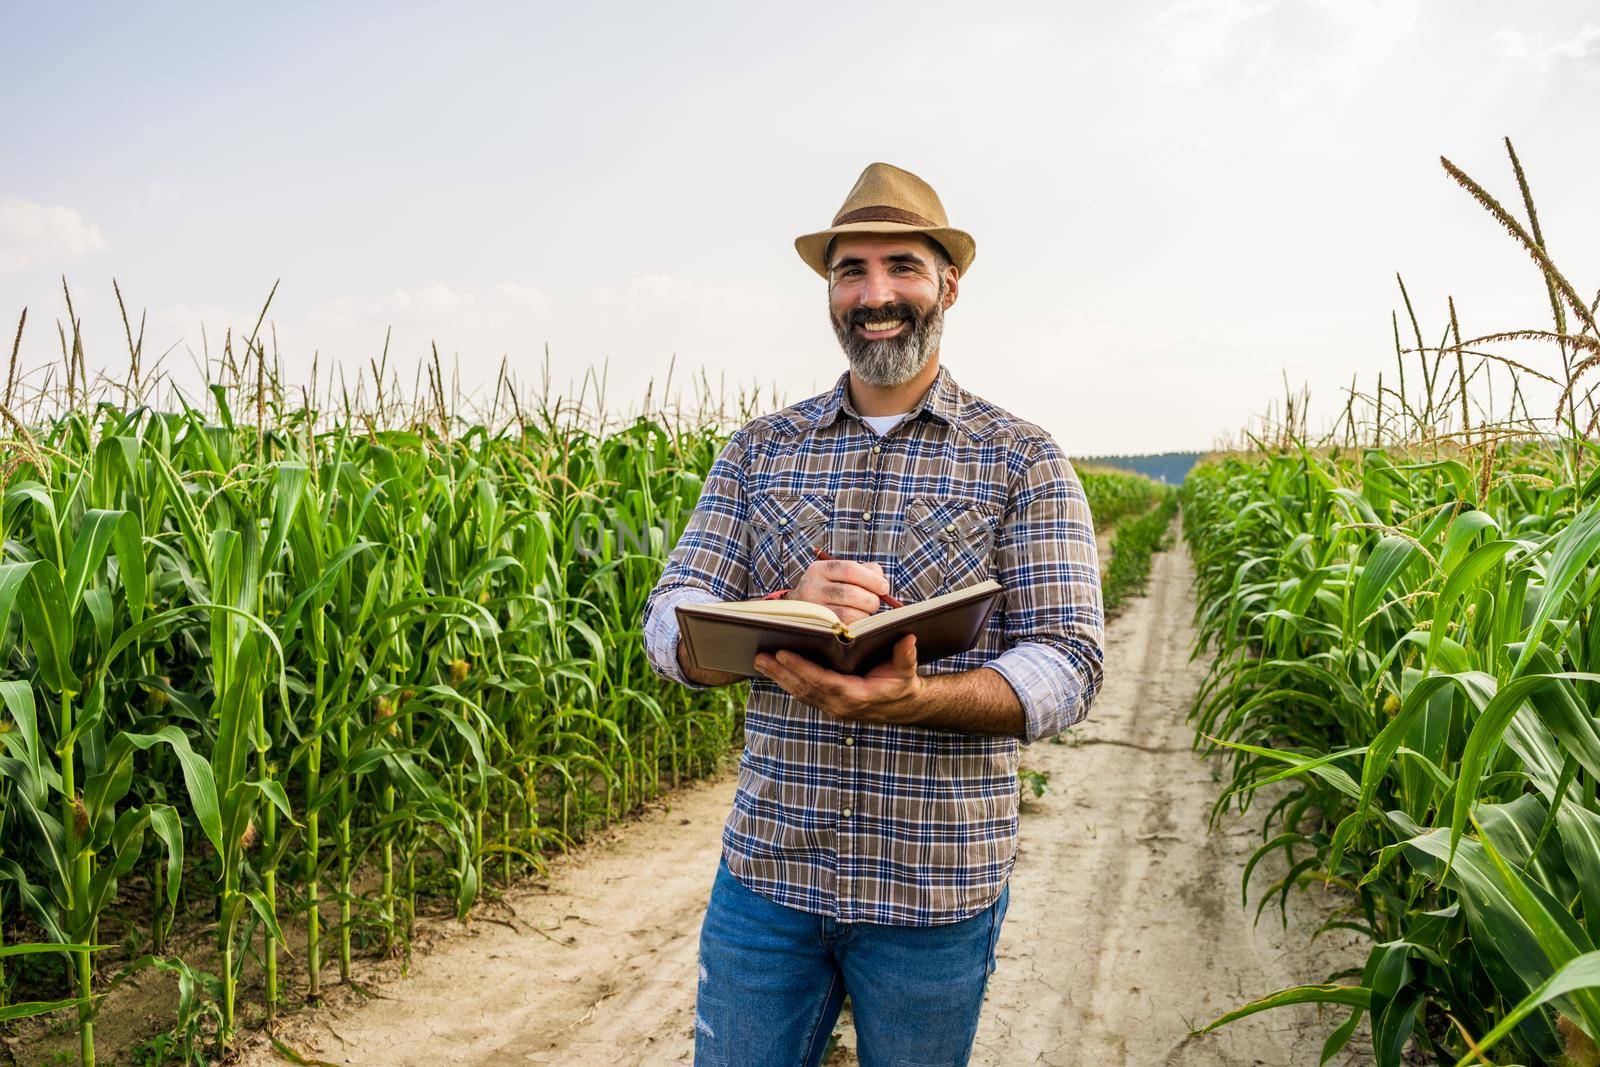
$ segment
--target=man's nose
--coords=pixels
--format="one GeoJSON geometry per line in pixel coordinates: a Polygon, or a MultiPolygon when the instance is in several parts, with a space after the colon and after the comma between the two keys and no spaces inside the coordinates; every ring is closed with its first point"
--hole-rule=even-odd
{"type": "Polygon", "coordinates": [[[893,288],[891,276],[885,271],[869,270],[867,276],[862,294],[862,302],[869,307],[879,307],[898,302],[898,296],[893,288]]]}

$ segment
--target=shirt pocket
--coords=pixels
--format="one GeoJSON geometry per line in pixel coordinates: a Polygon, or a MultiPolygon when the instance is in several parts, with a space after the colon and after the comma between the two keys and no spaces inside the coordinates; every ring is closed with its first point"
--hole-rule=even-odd
{"type": "Polygon", "coordinates": [[[752,498],[749,536],[751,565],[756,596],[797,585],[818,550],[827,547],[833,504],[831,494],[810,492],[771,492],[752,498]]]}
{"type": "Polygon", "coordinates": [[[919,496],[908,499],[897,549],[898,586],[902,600],[921,601],[990,577],[999,516],[994,506],[974,500],[926,496],[919,496]]]}

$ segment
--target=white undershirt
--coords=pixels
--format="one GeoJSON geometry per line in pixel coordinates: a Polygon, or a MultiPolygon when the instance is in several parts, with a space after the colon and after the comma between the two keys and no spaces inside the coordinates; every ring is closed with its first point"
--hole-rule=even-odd
{"type": "Polygon", "coordinates": [[[874,416],[860,416],[862,420],[872,427],[875,432],[881,436],[888,432],[908,415],[909,411],[897,414],[874,416]]]}

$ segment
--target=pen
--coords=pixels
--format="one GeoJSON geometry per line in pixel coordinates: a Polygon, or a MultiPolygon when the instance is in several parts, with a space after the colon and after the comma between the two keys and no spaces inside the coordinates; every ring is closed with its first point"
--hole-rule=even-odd
{"type": "MultiPolygon", "coordinates": [[[[906,606],[897,597],[887,594],[880,594],[881,600],[891,608],[900,608],[906,606]]],[[[824,549],[817,549],[815,552],[815,558],[822,560],[835,560],[836,558],[824,549]]]]}

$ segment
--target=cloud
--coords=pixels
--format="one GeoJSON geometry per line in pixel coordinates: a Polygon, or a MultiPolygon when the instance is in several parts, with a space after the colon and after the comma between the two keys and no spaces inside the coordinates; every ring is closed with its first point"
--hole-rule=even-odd
{"type": "Polygon", "coordinates": [[[1271,49],[1271,42],[1263,31],[1263,22],[1275,6],[1272,0],[1178,0],[1147,21],[1147,26],[1163,40],[1168,52],[1168,73],[1184,82],[1197,83],[1224,65],[1250,66],[1260,62],[1271,49]]]}
{"type": "Polygon", "coordinates": [[[1582,28],[1573,38],[1555,45],[1544,55],[1553,66],[1570,69],[1586,79],[1600,78],[1600,25],[1589,25],[1582,28]]]}
{"type": "MultiPolygon", "coordinates": [[[[707,283],[693,277],[661,273],[648,273],[632,277],[616,287],[599,286],[590,290],[583,318],[601,323],[602,332],[641,329],[642,337],[699,336],[725,342],[737,350],[743,347],[752,329],[769,328],[780,322],[787,323],[795,305],[790,297],[756,285],[707,283]]],[[[815,321],[822,322],[826,303],[820,292],[816,299],[815,321]]]]}
{"type": "Polygon", "coordinates": [[[1500,30],[1491,36],[1491,45],[1496,53],[1509,60],[1530,63],[1543,75],[1558,73],[1570,74],[1586,82],[1600,82],[1600,25],[1585,25],[1568,39],[1546,46],[1530,35],[1512,30],[1500,30]]]}
{"type": "Polygon", "coordinates": [[[1532,38],[1521,31],[1502,29],[1491,35],[1491,48],[1497,54],[1508,59],[1523,60],[1532,58],[1536,51],[1532,38]]]}
{"type": "Polygon", "coordinates": [[[495,286],[495,293],[506,301],[532,311],[536,314],[543,316],[549,314],[553,306],[544,292],[532,287],[514,283],[502,283],[495,286]]]}
{"type": "Polygon", "coordinates": [[[503,323],[512,319],[524,320],[530,316],[541,317],[549,313],[552,305],[547,296],[539,289],[519,283],[502,282],[481,291],[458,289],[442,284],[432,284],[410,289],[398,288],[381,300],[370,302],[343,299],[335,302],[338,312],[393,316],[399,318],[424,318],[470,325],[503,323]]]}
{"type": "Polygon", "coordinates": [[[392,327],[396,337],[436,339],[443,345],[461,342],[488,343],[492,338],[510,336],[550,317],[553,304],[541,290],[521,283],[503,282],[480,289],[459,288],[441,283],[395,289],[380,299],[341,298],[331,302],[324,310],[334,324],[346,327],[355,326],[382,339],[384,328],[392,327]]]}
{"type": "Polygon", "coordinates": [[[58,205],[48,205],[12,198],[0,198],[0,270],[13,270],[37,264],[74,258],[103,250],[109,245],[100,229],[85,220],[78,210],[58,205]]]}
{"type": "Polygon", "coordinates": [[[1315,89],[1359,86],[1358,72],[1379,64],[1416,26],[1420,8],[1416,0],[1177,0],[1146,21],[1145,28],[1159,39],[1166,53],[1166,74],[1189,86],[1232,77],[1276,85],[1280,103],[1292,103],[1315,89]]]}
{"type": "Polygon", "coordinates": [[[415,289],[397,289],[375,306],[375,310],[399,312],[452,313],[463,311],[478,304],[478,296],[470,292],[459,292],[444,285],[437,284],[415,289]]]}

